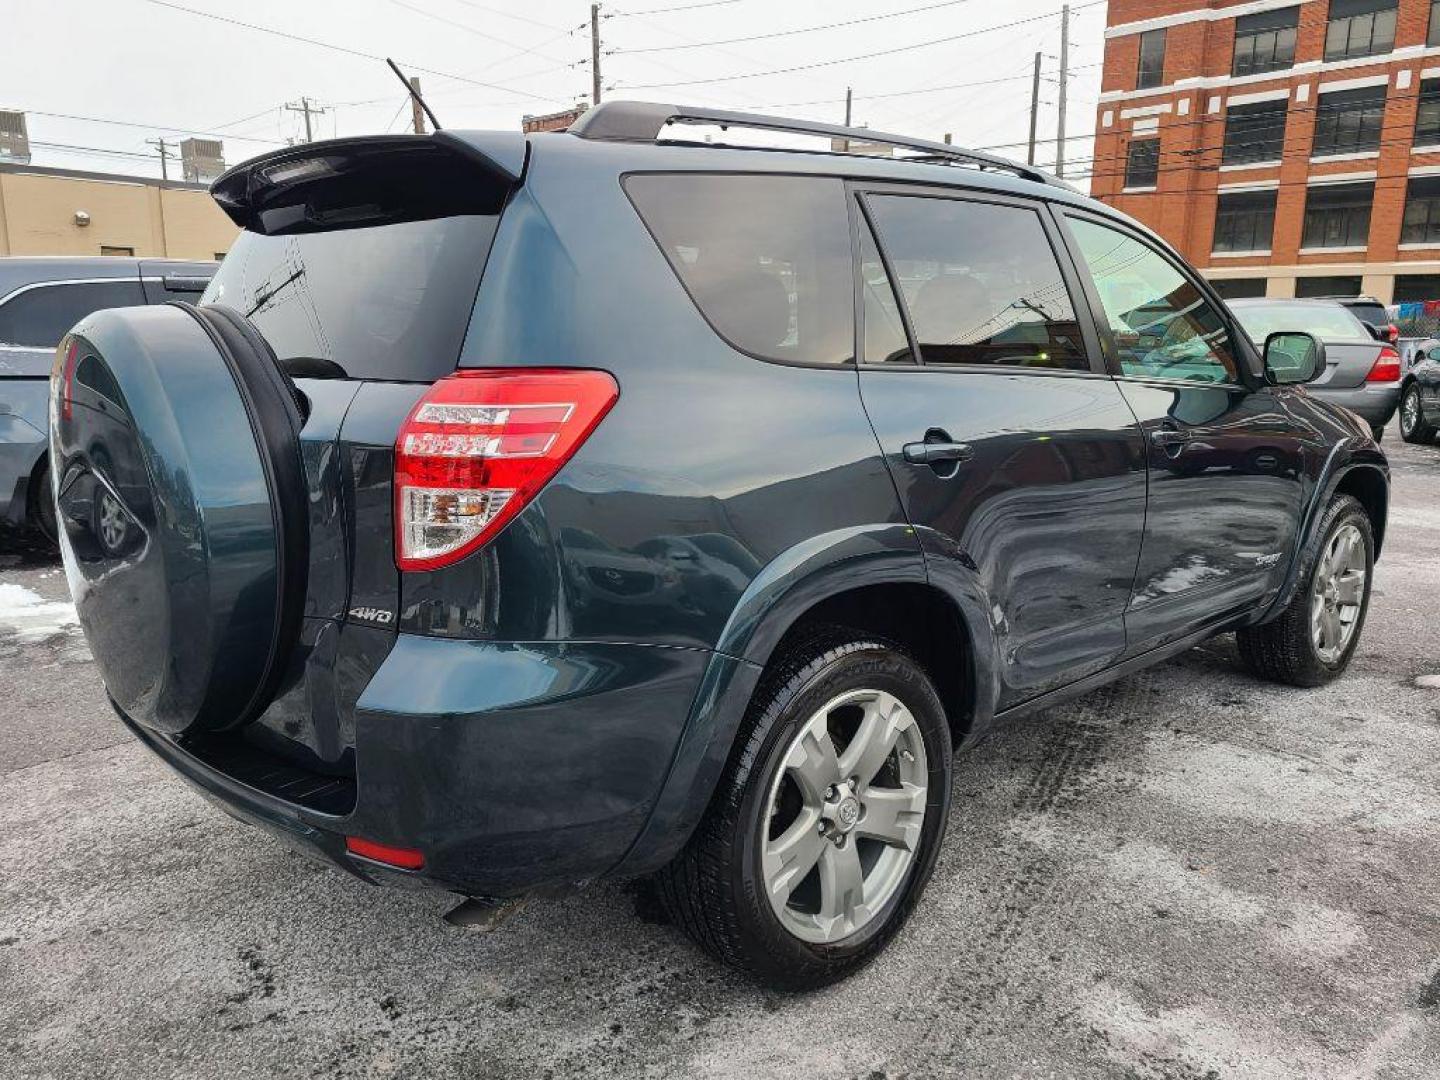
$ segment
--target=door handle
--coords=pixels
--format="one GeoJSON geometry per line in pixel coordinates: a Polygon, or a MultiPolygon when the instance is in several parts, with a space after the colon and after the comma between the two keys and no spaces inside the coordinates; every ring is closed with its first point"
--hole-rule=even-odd
{"type": "Polygon", "coordinates": [[[904,444],[903,454],[906,461],[913,464],[933,465],[964,462],[974,458],[975,450],[970,444],[948,441],[927,441],[904,444]]]}
{"type": "Polygon", "coordinates": [[[1158,447],[1169,449],[1178,449],[1191,440],[1189,434],[1182,431],[1167,428],[1151,431],[1151,440],[1158,447]]]}

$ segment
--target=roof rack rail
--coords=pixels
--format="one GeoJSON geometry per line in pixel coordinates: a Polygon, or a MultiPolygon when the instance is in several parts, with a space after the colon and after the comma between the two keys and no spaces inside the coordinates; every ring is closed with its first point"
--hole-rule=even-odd
{"type": "Polygon", "coordinates": [[[921,151],[926,159],[940,159],[975,166],[981,169],[1008,171],[1028,180],[1069,189],[1070,185],[1044,170],[1006,158],[949,144],[862,128],[697,106],[679,106],[627,100],[605,102],[586,111],[569,129],[570,134],[591,140],[610,141],[655,142],[666,125],[683,124],[735,127],[838,138],[921,151]]]}

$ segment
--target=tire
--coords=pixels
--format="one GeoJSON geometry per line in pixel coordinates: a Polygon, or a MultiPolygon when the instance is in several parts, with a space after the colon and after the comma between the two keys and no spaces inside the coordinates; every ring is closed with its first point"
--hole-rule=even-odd
{"type": "Polygon", "coordinates": [[[1386,428],[1382,425],[1371,426],[1372,439],[1377,443],[1383,442],[1386,428]]]}
{"type": "Polygon", "coordinates": [[[1437,430],[1425,420],[1421,400],[1419,383],[1412,381],[1405,389],[1401,400],[1400,411],[1400,430],[1402,438],[1405,442],[1415,444],[1428,444],[1433,443],[1437,430]]]}
{"type": "Polygon", "coordinates": [[[872,960],[904,924],[928,882],[945,830],[950,798],[951,742],[943,707],[929,679],[915,662],[888,642],[829,630],[794,647],[773,661],[755,696],[708,811],[684,850],[657,876],[658,892],[673,921],[710,954],[773,987],[794,990],[815,989],[843,979],[872,960]],[[889,745],[872,784],[859,783],[851,800],[848,777],[830,800],[816,797],[827,763],[865,773],[889,745]],[[845,867],[858,868],[877,910],[862,902],[851,911],[853,892],[822,883],[844,879],[845,867]],[[850,758],[862,728],[886,732],[858,762],[850,758]],[[888,827],[905,832],[904,843],[886,844],[864,833],[888,827]],[[834,759],[821,752],[819,732],[836,733],[834,759]],[[788,880],[783,899],[771,903],[766,868],[772,882],[788,880]],[[783,848],[797,853],[793,863],[775,852],[787,835],[795,839],[783,848]],[[800,871],[805,852],[819,852],[811,870],[800,871]],[[797,765],[803,765],[811,797],[804,794],[797,765]],[[923,804],[923,818],[917,823],[913,807],[923,804]],[[858,695],[863,704],[844,703],[858,695]]]}
{"type": "Polygon", "coordinates": [[[1280,616],[1265,624],[1240,630],[1236,635],[1241,658],[1254,673],[1269,680],[1300,687],[1318,687],[1332,680],[1345,671],[1358,645],[1368,609],[1374,570],[1374,538],[1371,522],[1360,502],[1348,495],[1335,495],[1317,529],[1318,542],[1312,542],[1302,555],[1301,586],[1280,616]],[[1357,569],[1363,565],[1364,579],[1357,585],[1352,577],[1347,584],[1331,578],[1332,570],[1348,566],[1357,569]],[[1333,610],[1334,622],[1317,636],[1315,620],[1327,617],[1322,613],[1333,610]],[[1351,595],[1359,598],[1352,613],[1343,601],[1351,595]],[[1354,552],[1349,559],[1343,559],[1338,544],[1354,552]],[[1358,551],[1339,539],[1342,535],[1360,546],[1358,551]]]}
{"type": "Polygon", "coordinates": [[[48,544],[58,549],[58,525],[55,502],[51,488],[52,484],[48,459],[34,475],[34,480],[30,498],[30,521],[35,531],[41,535],[48,544]]]}

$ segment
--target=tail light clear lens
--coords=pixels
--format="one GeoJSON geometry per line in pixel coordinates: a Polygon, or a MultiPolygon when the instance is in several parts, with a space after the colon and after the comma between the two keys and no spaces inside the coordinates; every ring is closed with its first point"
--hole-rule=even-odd
{"type": "Polygon", "coordinates": [[[1366,378],[1366,382],[1396,382],[1401,378],[1401,358],[1399,352],[1390,346],[1384,346],[1366,378]]]}
{"type": "Polygon", "coordinates": [[[415,407],[397,437],[395,471],[396,562],[401,570],[430,570],[453,563],[487,543],[530,502],[583,443],[618,399],[619,388],[611,374],[593,369],[513,369],[460,371],[435,383],[415,407]]]}

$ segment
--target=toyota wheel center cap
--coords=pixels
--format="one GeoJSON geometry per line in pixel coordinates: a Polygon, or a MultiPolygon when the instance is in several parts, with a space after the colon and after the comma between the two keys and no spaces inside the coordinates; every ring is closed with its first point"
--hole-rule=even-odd
{"type": "Polygon", "coordinates": [[[858,823],[861,812],[859,800],[853,796],[846,796],[837,805],[835,811],[835,821],[841,830],[848,831],[858,823]]]}

